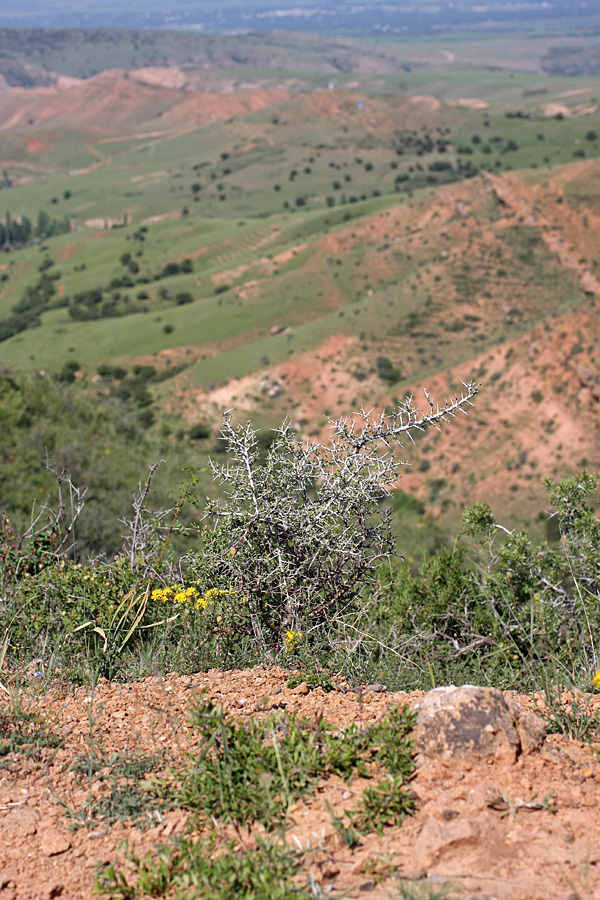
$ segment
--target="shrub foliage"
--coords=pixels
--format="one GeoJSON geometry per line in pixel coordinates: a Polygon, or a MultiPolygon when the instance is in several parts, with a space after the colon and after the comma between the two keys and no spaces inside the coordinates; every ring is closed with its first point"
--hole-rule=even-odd
{"type": "Polygon", "coordinates": [[[289,422],[279,427],[263,462],[256,431],[249,424],[234,426],[230,416],[225,414],[222,436],[226,440],[229,459],[225,464],[212,463],[214,478],[221,487],[223,499],[208,503],[207,516],[215,526],[207,534],[203,551],[187,561],[191,572],[216,587],[234,590],[247,606],[253,636],[263,654],[281,651],[289,634],[308,636],[353,608],[361,591],[376,583],[378,563],[394,551],[389,517],[380,504],[399,477],[402,464],[393,451],[407,434],[437,426],[467,409],[478,388],[472,383],[465,385],[462,394],[439,408],[430,401],[428,413],[419,413],[410,398],[391,412],[374,416],[366,411],[332,422],[332,439],[327,443],[300,441],[289,422]]]}
{"type": "Polygon", "coordinates": [[[598,684],[600,611],[600,530],[596,478],[589,473],[547,484],[558,538],[553,544],[534,542],[526,532],[504,528],[484,501],[465,511],[463,526],[454,542],[433,553],[417,569],[394,555],[387,497],[403,467],[395,452],[403,439],[466,411],[478,388],[471,384],[445,406],[420,414],[409,399],[390,414],[362,414],[332,422],[330,442],[301,441],[287,422],[266,443],[250,424],[236,424],[226,415],[220,441],[229,458],[211,463],[218,499],[208,500],[204,514],[182,508],[194,500],[197,477],[181,488],[179,501],[172,510],[152,514],[145,505],[151,494],[150,479],[134,500],[133,518],[120,520],[129,534],[116,556],[87,559],[76,554],[89,542],[82,513],[84,497],[59,469],[59,514],[53,515],[46,503],[32,525],[19,534],[5,515],[0,525],[0,645],[3,649],[3,676],[34,661],[36,675],[87,678],[91,672],[110,678],[135,678],[166,671],[189,672],[212,666],[243,666],[274,658],[300,668],[304,680],[327,685],[340,672],[354,686],[379,680],[396,689],[471,681],[524,689],[552,683],[583,688],[598,684]]]}

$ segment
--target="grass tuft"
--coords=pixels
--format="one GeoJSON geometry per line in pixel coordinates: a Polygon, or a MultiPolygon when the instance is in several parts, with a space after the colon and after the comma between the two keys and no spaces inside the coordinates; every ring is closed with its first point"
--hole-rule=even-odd
{"type": "Polygon", "coordinates": [[[11,754],[19,754],[39,758],[41,748],[49,748],[56,749],[62,745],[62,741],[59,736],[53,733],[48,725],[36,714],[25,711],[20,706],[15,704],[8,710],[0,713],[0,757],[7,757],[11,754]]]}
{"type": "Polygon", "coordinates": [[[96,888],[96,892],[127,900],[136,900],[145,896],[159,897],[172,896],[205,900],[288,900],[311,896],[295,886],[292,879],[299,869],[298,853],[283,846],[261,838],[250,849],[243,849],[234,841],[227,842],[213,834],[203,838],[186,838],[173,845],[160,845],[155,855],[149,854],[141,860],[130,849],[125,854],[136,880],[131,880],[111,863],[100,871],[96,888]]]}

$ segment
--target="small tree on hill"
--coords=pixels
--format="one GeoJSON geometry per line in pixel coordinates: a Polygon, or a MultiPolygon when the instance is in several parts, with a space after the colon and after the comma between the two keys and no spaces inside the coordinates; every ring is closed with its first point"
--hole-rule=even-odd
{"type": "Polygon", "coordinates": [[[479,386],[468,382],[461,393],[441,407],[435,406],[427,394],[428,412],[422,414],[409,398],[389,413],[373,414],[364,410],[354,416],[331,421],[332,437],[328,444],[311,441],[301,442],[288,421],[276,429],[266,457],[262,456],[256,432],[250,424],[234,426],[230,414],[225,414],[221,433],[230,459],[224,464],[211,463],[215,481],[223,487],[224,500],[207,503],[206,518],[213,528],[204,532],[205,551],[188,559],[189,567],[206,586],[228,594],[232,603],[245,604],[254,638],[263,654],[274,654],[285,647],[290,635],[312,636],[333,620],[356,607],[360,591],[375,580],[378,563],[394,551],[389,514],[382,511],[381,502],[399,477],[402,462],[393,454],[406,435],[438,427],[461,412],[465,414],[479,386]]]}

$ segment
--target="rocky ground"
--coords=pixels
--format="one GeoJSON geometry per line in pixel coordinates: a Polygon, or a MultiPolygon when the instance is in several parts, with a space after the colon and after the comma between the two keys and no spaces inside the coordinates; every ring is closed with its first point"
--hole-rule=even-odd
{"type": "MultiPolygon", "coordinates": [[[[600,897],[600,769],[597,748],[559,735],[550,735],[539,749],[515,754],[497,753],[489,756],[442,754],[428,758],[422,755],[411,787],[416,795],[416,814],[399,827],[365,837],[352,851],[335,834],[326,802],[339,814],[360,796],[364,783],[358,778],[349,786],[340,779],[323,781],[310,797],[293,807],[286,841],[307,851],[304,867],[331,897],[367,897],[376,900],[399,895],[399,879],[428,879],[431,888],[451,887],[457,896],[474,900],[584,900],[600,897]]],[[[202,691],[234,717],[257,717],[272,709],[283,709],[310,718],[321,716],[336,726],[374,723],[394,704],[419,704],[425,695],[392,693],[375,684],[357,692],[310,690],[304,682],[293,689],[286,687],[289,674],[278,668],[257,667],[249,671],[203,673],[186,677],[172,675],[132,684],[99,683],[91,697],[90,689],[55,683],[46,692],[20,691],[21,709],[40,712],[64,742],[61,748],[9,754],[0,763],[0,900],[28,900],[32,898],[75,900],[91,897],[99,864],[119,860],[124,841],[135,844],[138,856],[186,828],[186,814],[177,810],[154,816],[145,830],[121,820],[109,826],[100,814],[102,799],[111,793],[107,767],[85,775],[91,751],[104,761],[169,751],[172,764],[189,746],[188,711],[202,691]]],[[[541,712],[543,698],[514,697],[520,707],[541,712]]],[[[0,715],[9,711],[11,700],[0,694],[0,715]]],[[[600,711],[600,696],[593,701],[600,711]]]]}

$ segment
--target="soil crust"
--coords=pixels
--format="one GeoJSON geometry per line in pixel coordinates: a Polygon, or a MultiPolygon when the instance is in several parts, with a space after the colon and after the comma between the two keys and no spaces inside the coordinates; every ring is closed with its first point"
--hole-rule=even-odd
{"type": "MultiPolygon", "coordinates": [[[[334,832],[327,802],[337,814],[357,803],[365,783],[358,779],[349,786],[340,779],[327,779],[304,801],[293,807],[286,839],[291,846],[309,848],[304,867],[330,896],[387,898],[399,878],[428,878],[441,887],[447,881],[460,897],[484,900],[590,899],[600,896],[600,767],[596,748],[559,735],[550,735],[541,750],[517,757],[516,761],[468,758],[420,759],[411,787],[416,795],[416,814],[399,826],[366,837],[351,851],[334,832]]],[[[170,675],[129,684],[98,683],[92,697],[88,688],[55,683],[44,693],[22,688],[18,697],[21,710],[40,713],[64,742],[60,749],[5,755],[0,773],[0,900],[59,897],[69,900],[91,897],[99,864],[120,861],[124,841],[134,844],[138,857],[185,829],[189,816],[179,809],[152,819],[145,828],[121,820],[109,826],[99,817],[76,827],[110,787],[99,771],[89,784],[72,770],[73,762],[89,759],[90,749],[107,759],[170,751],[172,765],[190,746],[189,711],[203,693],[231,716],[248,719],[278,708],[311,719],[319,716],[338,727],[374,724],[394,704],[415,706],[425,692],[392,693],[375,684],[356,691],[311,689],[304,683],[288,689],[289,671],[260,665],[252,670],[223,672],[215,670],[191,676],[170,675]]],[[[521,707],[543,713],[543,696],[511,696],[521,707]]],[[[11,700],[0,694],[0,714],[9,712],[11,700]]],[[[590,712],[600,709],[600,696],[593,699],[590,712]]]]}

